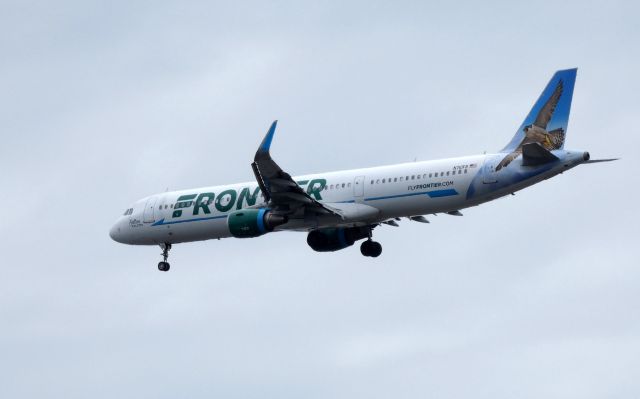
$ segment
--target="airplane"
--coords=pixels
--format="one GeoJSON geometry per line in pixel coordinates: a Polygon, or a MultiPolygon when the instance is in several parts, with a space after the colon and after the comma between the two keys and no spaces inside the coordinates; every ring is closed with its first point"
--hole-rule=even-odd
{"type": "Polygon", "coordinates": [[[555,176],[581,164],[612,161],[617,159],[591,160],[589,152],[578,150],[565,150],[564,146],[577,68],[556,71],[509,143],[501,150],[495,153],[314,174],[293,177],[282,169],[271,157],[270,150],[277,123],[273,122],[258,149],[251,164],[256,181],[250,182],[159,193],[140,199],[127,208],[110,230],[110,237],[117,242],[134,245],[160,245],[163,261],[158,263],[158,270],[169,271],[168,255],[173,245],[179,243],[231,237],[252,238],[279,231],[298,231],[307,233],[307,244],[317,252],[342,251],[361,239],[360,252],[366,257],[378,257],[382,252],[382,245],[372,239],[374,228],[383,225],[397,226],[401,218],[422,223],[430,223],[424,216],[439,213],[461,216],[460,210],[500,198],[555,176]]]}

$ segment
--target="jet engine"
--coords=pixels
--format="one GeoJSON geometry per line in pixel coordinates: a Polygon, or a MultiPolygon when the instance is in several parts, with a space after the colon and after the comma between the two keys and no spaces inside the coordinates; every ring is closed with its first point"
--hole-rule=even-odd
{"type": "Polygon", "coordinates": [[[285,215],[274,214],[268,209],[245,209],[231,212],[227,218],[227,222],[230,233],[237,238],[248,238],[257,237],[272,231],[278,226],[287,223],[288,219],[285,215]]]}
{"type": "Polygon", "coordinates": [[[307,237],[307,243],[312,249],[318,252],[330,252],[340,250],[348,247],[354,244],[355,241],[369,237],[370,231],[370,227],[367,226],[363,227],[341,228],[326,228],[310,231],[307,237]]]}

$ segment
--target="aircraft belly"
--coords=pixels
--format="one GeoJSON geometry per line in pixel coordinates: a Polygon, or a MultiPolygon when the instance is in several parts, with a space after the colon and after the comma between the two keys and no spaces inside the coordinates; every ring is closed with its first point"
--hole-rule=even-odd
{"type": "Polygon", "coordinates": [[[225,216],[220,218],[207,220],[200,220],[196,218],[183,220],[178,223],[172,222],[168,222],[147,226],[147,232],[148,236],[153,242],[158,244],[166,242],[175,243],[204,240],[228,237],[230,236],[225,216]]]}

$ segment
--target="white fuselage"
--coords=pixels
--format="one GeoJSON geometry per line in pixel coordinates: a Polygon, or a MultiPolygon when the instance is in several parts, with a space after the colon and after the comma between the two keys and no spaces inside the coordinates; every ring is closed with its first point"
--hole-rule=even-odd
{"type": "MultiPolygon", "coordinates": [[[[351,226],[376,224],[393,218],[406,217],[454,211],[482,203],[524,188],[579,164],[582,160],[582,152],[560,151],[564,161],[531,177],[506,185],[498,185],[492,169],[500,157],[493,154],[472,156],[315,174],[294,177],[295,181],[319,202],[343,208],[352,215],[344,219],[310,216],[293,220],[275,229],[305,231],[326,227],[351,226]],[[484,185],[479,195],[467,196],[472,183],[484,185]]],[[[227,216],[230,212],[249,207],[262,207],[266,205],[256,182],[243,183],[160,193],[142,199],[133,204],[118,220],[109,234],[118,242],[142,245],[153,245],[223,238],[231,236],[227,223],[227,216]]]]}

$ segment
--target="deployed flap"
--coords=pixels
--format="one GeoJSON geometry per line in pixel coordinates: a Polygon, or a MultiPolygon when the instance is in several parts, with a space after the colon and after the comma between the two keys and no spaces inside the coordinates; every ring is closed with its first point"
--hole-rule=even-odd
{"type": "Polygon", "coordinates": [[[284,172],[271,157],[269,152],[271,143],[275,132],[277,121],[274,121],[262,142],[255,155],[254,161],[251,165],[258,183],[269,206],[278,212],[290,213],[302,207],[312,208],[317,212],[321,213],[338,214],[334,210],[320,203],[307,194],[291,177],[288,173],[284,172]]]}
{"type": "Polygon", "coordinates": [[[525,166],[532,166],[539,165],[555,161],[557,161],[559,158],[554,155],[538,143],[530,143],[522,146],[522,154],[523,158],[522,165],[525,166]]]}

